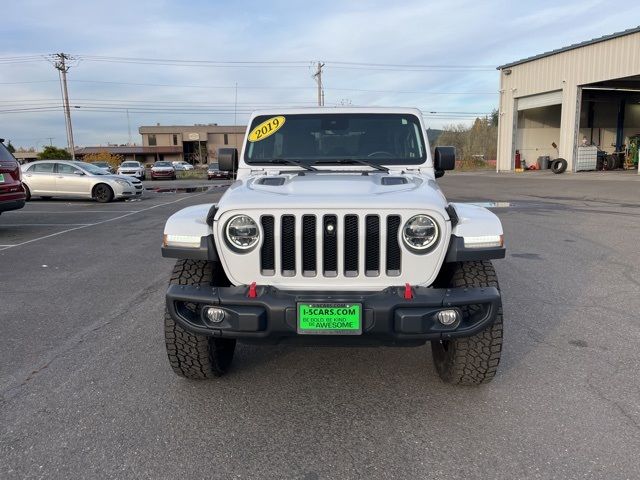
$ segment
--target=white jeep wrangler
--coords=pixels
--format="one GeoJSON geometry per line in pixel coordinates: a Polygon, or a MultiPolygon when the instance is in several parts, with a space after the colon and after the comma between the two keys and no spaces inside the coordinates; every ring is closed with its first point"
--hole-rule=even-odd
{"type": "Polygon", "coordinates": [[[236,342],[306,344],[419,346],[430,340],[436,370],[446,383],[479,384],[494,378],[502,348],[502,307],[497,278],[490,259],[504,258],[503,231],[499,219],[487,209],[467,204],[448,203],[435,180],[455,165],[455,150],[451,147],[436,147],[433,160],[419,109],[361,108],[314,108],[256,112],[251,117],[241,155],[234,149],[219,149],[219,169],[237,173],[237,179],[217,203],[188,207],[171,216],[165,225],[162,256],[177,259],[166,297],[165,331],[167,354],[175,373],[190,378],[207,378],[225,374],[232,360],[236,342]]]}

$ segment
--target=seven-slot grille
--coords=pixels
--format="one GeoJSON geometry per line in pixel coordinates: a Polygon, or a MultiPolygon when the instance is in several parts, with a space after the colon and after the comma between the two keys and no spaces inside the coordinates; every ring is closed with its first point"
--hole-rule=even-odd
{"type": "Polygon", "coordinates": [[[260,253],[260,266],[262,275],[269,276],[279,274],[285,277],[303,276],[312,277],[318,275],[325,277],[391,276],[399,276],[401,272],[401,251],[398,238],[401,221],[400,215],[314,214],[293,215],[287,214],[276,217],[271,215],[262,215],[261,220],[264,238],[260,253]]]}

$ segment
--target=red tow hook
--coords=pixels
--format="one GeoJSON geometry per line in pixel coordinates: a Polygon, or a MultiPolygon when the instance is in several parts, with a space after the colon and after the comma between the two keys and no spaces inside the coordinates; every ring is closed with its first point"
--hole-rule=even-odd
{"type": "Polygon", "coordinates": [[[255,281],[250,284],[248,294],[248,298],[256,298],[257,296],[257,292],[256,283],[255,281]]]}
{"type": "Polygon", "coordinates": [[[409,283],[406,283],[405,286],[404,295],[404,299],[410,300],[408,299],[413,299],[413,292],[411,287],[409,283]]]}

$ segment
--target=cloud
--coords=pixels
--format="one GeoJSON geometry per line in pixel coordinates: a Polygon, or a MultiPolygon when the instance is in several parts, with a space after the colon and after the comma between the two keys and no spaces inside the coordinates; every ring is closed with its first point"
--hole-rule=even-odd
{"type": "MultiPolygon", "coordinates": [[[[248,109],[265,105],[312,105],[316,96],[312,62],[319,60],[376,63],[443,65],[494,65],[623,29],[636,4],[629,2],[609,10],[602,1],[538,2],[533,7],[524,2],[451,0],[447,1],[329,1],[313,3],[278,0],[271,2],[150,1],[52,2],[23,0],[4,6],[5,25],[0,35],[1,57],[65,51],[72,54],[146,58],[271,61],[305,61],[309,63],[291,68],[224,68],[126,64],[83,60],[69,70],[71,104],[129,106],[133,139],[139,141],[137,127],[144,124],[232,123],[236,82],[238,86],[239,121],[246,121],[248,109]],[[211,105],[209,114],[143,113],[141,106],[172,105],[211,105]]],[[[328,62],[324,75],[327,104],[388,105],[416,106],[431,112],[488,112],[497,106],[498,74],[494,71],[428,71],[418,72],[347,69],[328,62]]],[[[35,63],[4,65],[0,71],[0,111],[9,106],[34,104],[36,100],[59,102],[60,92],[55,69],[44,60],[35,63]]],[[[61,111],[0,115],[2,135],[25,147],[48,144],[48,137],[55,137],[54,143],[65,144],[65,130],[61,111]]],[[[126,112],[92,111],[89,106],[73,110],[74,131],[78,145],[122,143],[128,140],[126,112]]],[[[431,118],[428,125],[436,128],[461,119],[431,118]]]]}

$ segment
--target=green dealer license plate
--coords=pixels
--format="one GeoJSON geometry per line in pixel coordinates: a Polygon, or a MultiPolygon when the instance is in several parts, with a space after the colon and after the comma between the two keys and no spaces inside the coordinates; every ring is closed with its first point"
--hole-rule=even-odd
{"type": "Polygon", "coordinates": [[[362,332],[362,305],[358,303],[321,304],[319,303],[298,303],[297,307],[298,313],[298,334],[346,335],[360,335],[362,332]]]}

